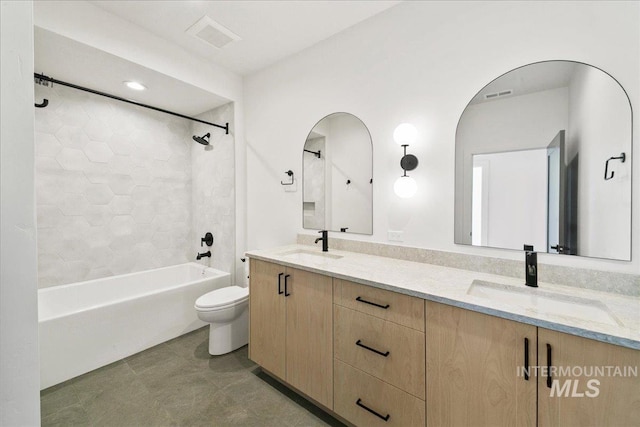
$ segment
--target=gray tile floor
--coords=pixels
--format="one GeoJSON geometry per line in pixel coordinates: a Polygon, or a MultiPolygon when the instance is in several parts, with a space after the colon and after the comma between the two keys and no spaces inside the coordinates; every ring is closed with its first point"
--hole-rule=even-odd
{"type": "Polygon", "coordinates": [[[265,374],[247,358],[247,346],[224,356],[209,356],[208,351],[208,329],[205,327],[86,374],[42,391],[41,396],[42,426],[229,426],[344,426],[342,424],[265,374]]]}

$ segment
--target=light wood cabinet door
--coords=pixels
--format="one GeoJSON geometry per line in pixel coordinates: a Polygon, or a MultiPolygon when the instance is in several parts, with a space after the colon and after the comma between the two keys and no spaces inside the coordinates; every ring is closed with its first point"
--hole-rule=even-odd
{"type": "Polygon", "coordinates": [[[588,339],[550,330],[538,328],[538,364],[544,368],[550,366],[551,380],[548,387],[546,372],[542,372],[538,379],[538,408],[539,426],[640,426],[640,379],[637,375],[640,368],[640,351],[588,339]],[[550,351],[551,363],[548,358],[550,351]]]}
{"type": "Polygon", "coordinates": [[[332,312],[333,290],[331,277],[321,275],[296,269],[288,268],[286,307],[286,381],[294,387],[328,408],[333,408],[333,318],[332,312]]]}
{"type": "Polygon", "coordinates": [[[280,378],[285,380],[285,322],[286,318],[284,294],[279,294],[279,279],[281,282],[280,287],[283,292],[285,267],[275,264],[254,259],[250,259],[250,340],[249,357],[256,363],[280,378]]]}
{"type": "Polygon", "coordinates": [[[528,365],[536,366],[536,327],[438,303],[426,301],[426,362],[427,396],[426,410],[428,426],[536,426],[536,378],[531,374],[527,380],[517,372],[524,366],[525,350],[525,337],[528,341],[528,365]]]}

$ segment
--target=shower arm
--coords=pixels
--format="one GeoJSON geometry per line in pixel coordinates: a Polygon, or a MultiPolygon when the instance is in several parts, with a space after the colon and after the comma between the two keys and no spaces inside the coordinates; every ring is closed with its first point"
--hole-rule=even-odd
{"type": "MultiPolygon", "coordinates": [[[[99,91],[52,78],[43,74],[34,73],[34,78],[40,82],[45,81],[65,86],[97,95],[124,102],[138,106],[150,109],[186,119],[209,125],[220,128],[225,130],[225,134],[229,134],[229,123],[227,123],[223,126],[178,113],[156,107],[145,104],[99,91]]],[[[36,107],[44,107],[47,105],[36,105],[36,107]]]]}

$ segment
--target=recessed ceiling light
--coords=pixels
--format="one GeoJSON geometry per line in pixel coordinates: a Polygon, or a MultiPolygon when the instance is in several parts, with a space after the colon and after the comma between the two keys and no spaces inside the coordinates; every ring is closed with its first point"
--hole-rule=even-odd
{"type": "Polygon", "coordinates": [[[147,89],[146,86],[145,86],[138,82],[132,81],[125,81],[124,84],[131,89],[135,90],[140,91],[147,89]]]}

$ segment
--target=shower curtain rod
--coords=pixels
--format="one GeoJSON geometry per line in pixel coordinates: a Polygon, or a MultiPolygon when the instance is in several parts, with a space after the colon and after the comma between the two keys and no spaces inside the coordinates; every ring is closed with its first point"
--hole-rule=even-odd
{"type": "MultiPolygon", "coordinates": [[[[229,134],[229,123],[226,123],[224,126],[209,122],[185,115],[145,104],[99,91],[52,78],[43,74],[34,73],[34,78],[40,82],[45,81],[65,86],[120,101],[146,108],[161,112],[182,118],[217,127],[225,130],[225,134],[229,134]]],[[[37,107],[45,107],[49,102],[45,100],[41,105],[36,104],[37,107]]]]}

